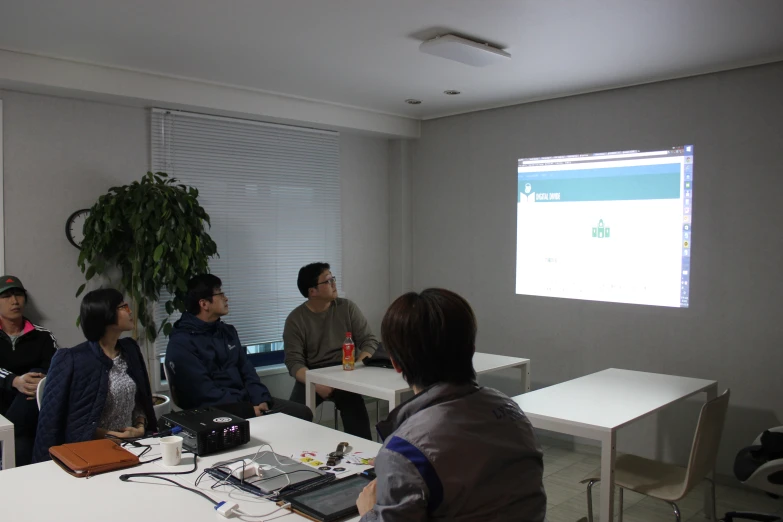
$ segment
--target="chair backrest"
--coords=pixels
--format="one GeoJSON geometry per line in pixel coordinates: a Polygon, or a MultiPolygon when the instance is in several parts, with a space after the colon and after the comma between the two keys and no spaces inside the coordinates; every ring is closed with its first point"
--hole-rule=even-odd
{"type": "Polygon", "coordinates": [[[684,492],[688,492],[694,486],[704,480],[714,468],[725,422],[731,391],[727,389],[723,394],[703,405],[695,432],[684,485],[684,492]]]}
{"type": "Polygon", "coordinates": [[[165,361],[163,365],[164,373],[165,377],[169,387],[169,392],[172,401],[175,405],[179,406],[174,386],[169,373],[169,369],[165,361]]]}
{"type": "Polygon", "coordinates": [[[36,399],[39,410],[40,410],[42,402],[46,377],[44,376],[39,382],[36,392],[36,399]]]}

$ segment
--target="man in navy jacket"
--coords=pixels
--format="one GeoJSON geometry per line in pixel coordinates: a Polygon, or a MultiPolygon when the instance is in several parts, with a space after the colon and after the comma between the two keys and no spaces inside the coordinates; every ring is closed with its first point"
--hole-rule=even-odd
{"type": "Polygon", "coordinates": [[[271,411],[285,413],[308,421],[312,420],[312,413],[306,406],[281,399],[272,397],[269,391],[261,382],[241,343],[235,328],[219,319],[228,313],[228,299],[222,289],[222,282],[218,277],[210,274],[202,274],[189,280],[186,301],[187,310],[175,324],[169,338],[165,361],[173,395],[178,406],[185,409],[207,406],[213,406],[246,418],[263,415],[271,411]]]}

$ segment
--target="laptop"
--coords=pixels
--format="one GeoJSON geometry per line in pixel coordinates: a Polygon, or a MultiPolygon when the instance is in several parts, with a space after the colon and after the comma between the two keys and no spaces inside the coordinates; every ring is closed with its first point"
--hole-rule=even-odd
{"type": "MultiPolygon", "coordinates": [[[[253,453],[217,463],[210,469],[220,472],[232,464],[245,459],[251,459],[258,463],[263,476],[248,478],[243,481],[236,479],[228,481],[233,484],[242,482],[249,490],[258,494],[268,495],[280,491],[298,490],[307,486],[319,484],[323,482],[329,482],[335,479],[335,474],[317,469],[285,456],[277,454],[267,450],[261,450],[257,455],[253,453]]],[[[228,473],[222,472],[222,478],[228,477],[228,473]]],[[[209,475],[216,476],[216,472],[209,475]]]]}

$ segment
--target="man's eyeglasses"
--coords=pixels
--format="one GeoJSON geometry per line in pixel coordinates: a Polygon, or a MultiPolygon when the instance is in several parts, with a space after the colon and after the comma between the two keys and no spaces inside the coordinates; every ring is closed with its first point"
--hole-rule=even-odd
{"type": "Polygon", "coordinates": [[[217,297],[222,297],[223,299],[227,299],[225,292],[221,291],[221,292],[214,293],[212,294],[208,297],[200,298],[200,300],[205,300],[207,301],[212,302],[212,298],[217,297]]]}
{"type": "Polygon", "coordinates": [[[336,284],[337,278],[334,276],[333,276],[328,279],[315,285],[316,287],[323,284],[336,284]]]}
{"type": "Polygon", "coordinates": [[[131,312],[131,309],[129,304],[128,303],[124,303],[117,307],[117,310],[124,310],[129,313],[131,312]]]}

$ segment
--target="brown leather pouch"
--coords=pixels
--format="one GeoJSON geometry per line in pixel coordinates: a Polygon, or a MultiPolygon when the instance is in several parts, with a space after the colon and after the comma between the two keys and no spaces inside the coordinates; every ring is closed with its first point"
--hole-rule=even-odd
{"type": "Polygon", "coordinates": [[[98,474],[140,465],[139,458],[109,439],[100,439],[51,447],[49,453],[53,461],[68,473],[76,477],[88,477],[98,474]]]}

